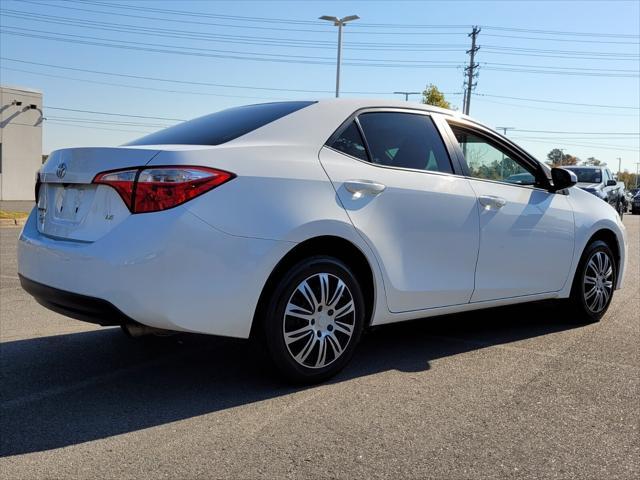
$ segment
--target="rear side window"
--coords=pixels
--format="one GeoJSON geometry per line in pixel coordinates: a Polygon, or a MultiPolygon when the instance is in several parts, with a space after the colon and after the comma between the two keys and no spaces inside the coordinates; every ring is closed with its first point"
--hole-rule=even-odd
{"type": "Polygon", "coordinates": [[[355,122],[353,120],[348,127],[341,133],[339,137],[334,140],[329,146],[334,149],[361,160],[367,161],[368,159],[363,139],[355,122]]]}
{"type": "Polygon", "coordinates": [[[251,105],[231,108],[201,117],[158,131],[131,142],[125,145],[150,145],[171,144],[194,145],[219,145],[237,138],[314,103],[309,101],[296,101],[294,102],[279,102],[251,105]]]}
{"type": "Polygon", "coordinates": [[[453,172],[450,160],[442,140],[433,122],[429,116],[417,114],[394,112],[373,112],[361,114],[358,118],[370,150],[371,161],[376,164],[388,166],[451,173],[453,172]]]}

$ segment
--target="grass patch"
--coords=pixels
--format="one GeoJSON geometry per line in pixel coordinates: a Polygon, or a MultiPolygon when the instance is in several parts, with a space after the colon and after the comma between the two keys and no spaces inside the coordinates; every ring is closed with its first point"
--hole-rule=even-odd
{"type": "Polygon", "coordinates": [[[0,219],[20,219],[27,218],[29,214],[28,212],[19,212],[0,210],[0,219]]]}

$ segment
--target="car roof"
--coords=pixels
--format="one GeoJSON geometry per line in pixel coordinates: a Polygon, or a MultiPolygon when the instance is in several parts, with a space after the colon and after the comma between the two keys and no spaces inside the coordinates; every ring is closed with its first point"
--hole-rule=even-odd
{"type": "Polygon", "coordinates": [[[419,111],[437,114],[453,118],[463,119],[493,131],[495,130],[457,111],[445,109],[425,104],[385,99],[372,99],[335,98],[315,100],[308,106],[279,119],[229,143],[234,144],[272,139],[290,140],[293,131],[299,143],[316,144],[323,144],[339,126],[353,114],[360,110],[372,108],[401,109],[419,111]]]}

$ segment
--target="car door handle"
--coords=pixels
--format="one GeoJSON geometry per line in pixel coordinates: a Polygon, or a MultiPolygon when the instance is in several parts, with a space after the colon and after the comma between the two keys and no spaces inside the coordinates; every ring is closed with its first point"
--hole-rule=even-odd
{"type": "Polygon", "coordinates": [[[485,207],[491,208],[492,207],[497,209],[501,208],[507,204],[506,200],[501,197],[489,195],[486,195],[478,197],[479,203],[485,207]]]}
{"type": "Polygon", "coordinates": [[[383,192],[387,187],[383,184],[379,183],[368,180],[349,180],[343,183],[347,190],[355,195],[361,196],[365,194],[371,195],[375,196],[383,192]]]}

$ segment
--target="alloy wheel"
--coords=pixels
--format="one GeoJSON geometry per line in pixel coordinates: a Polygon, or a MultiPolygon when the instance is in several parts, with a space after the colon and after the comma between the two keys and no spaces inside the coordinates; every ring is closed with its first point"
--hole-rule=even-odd
{"type": "Polygon", "coordinates": [[[308,368],[323,368],[337,360],[345,351],[354,334],[356,315],[353,296],[347,285],[338,277],[329,273],[316,273],[301,281],[290,297],[285,309],[283,321],[283,335],[286,346],[292,358],[299,364],[308,368]]]}
{"type": "Polygon", "coordinates": [[[597,251],[590,258],[585,269],[583,284],[584,299],[587,306],[591,312],[598,313],[605,309],[611,297],[613,289],[613,264],[609,256],[603,251],[597,251]]]}

